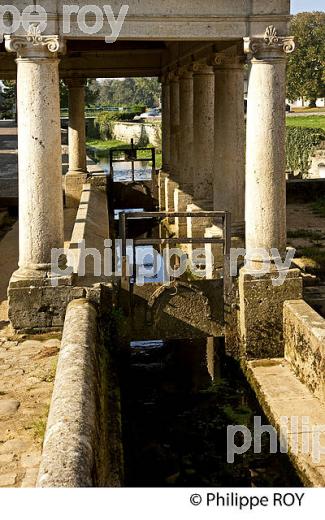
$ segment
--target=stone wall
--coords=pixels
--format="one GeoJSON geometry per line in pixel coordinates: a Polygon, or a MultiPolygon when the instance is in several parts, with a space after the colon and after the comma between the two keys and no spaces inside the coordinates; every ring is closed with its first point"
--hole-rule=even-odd
{"type": "Polygon", "coordinates": [[[325,399],[325,319],[318,314],[303,300],[291,300],[284,303],[284,326],[285,356],[286,360],[290,363],[298,378],[318,397],[323,400],[325,399]]]}
{"type": "Polygon", "coordinates": [[[311,160],[311,167],[309,171],[309,178],[325,178],[325,145],[324,148],[315,151],[315,152],[311,160]]]}
{"type": "Polygon", "coordinates": [[[121,141],[130,142],[133,138],[135,143],[145,147],[148,143],[160,149],[161,147],[161,126],[160,122],[144,123],[127,123],[117,122],[113,124],[113,138],[121,141]]]}
{"type": "Polygon", "coordinates": [[[107,350],[105,349],[99,332],[97,311],[94,305],[85,299],[79,299],[70,303],[67,310],[53,393],[46,431],[37,487],[87,487],[120,486],[123,478],[123,466],[122,447],[119,426],[119,411],[112,403],[112,395],[116,394],[118,388],[112,388],[107,350]]]}

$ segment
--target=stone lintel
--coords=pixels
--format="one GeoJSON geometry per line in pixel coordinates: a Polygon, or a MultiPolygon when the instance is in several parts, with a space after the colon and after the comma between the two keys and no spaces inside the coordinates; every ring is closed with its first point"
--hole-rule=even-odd
{"type": "Polygon", "coordinates": [[[83,77],[75,77],[71,78],[65,78],[64,81],[65,85],[70,89],[77,88],[85,87],[87,83],[87,79],[83,77]]]}

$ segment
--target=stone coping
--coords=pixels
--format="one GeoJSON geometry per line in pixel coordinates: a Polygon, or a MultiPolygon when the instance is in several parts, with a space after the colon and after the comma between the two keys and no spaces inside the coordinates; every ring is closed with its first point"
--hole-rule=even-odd
{"type": "Polygon", "coordinates": [[[94,485],[94,472],[96,455],[97,431],[97,410],[96,397],[97,375],[96,348],[97,342],[97,313],[95,307],[85,299],[79,299],[70,303],[67,310],[62,340],[46,432],[37,484],[38,487],[90,487],[94,485]]]}
{"type": "Polygon", "coordinates": [[[285,351],[285,359],[289,362],[298,378],[320,399],[325,403],[325,319],[315,311],[303,300],[291,300],[284,303],[284,329],[285,351]]]}
{"type": "Polygon", "coordinates": [[[68,265],[72,266],[75,274],[80,273],[82,258],[81,250],[78,244],[83,241],[85,248],[91,248],[101,255],[101,276],[94,276],[94,258],[90,255],[86,257],[84,269],[85,275],[79,277],[79,282],[88,285],[94,283],[107,283],[108,281],[104,274],[104,252],[105,246],[104,241],[109,239],[109,232],[108,209],[106,192],[91,183],[84,183],[83,188],[73,230],[67,255],[68,259],[68,265]]]}
{"type": "MultiPolygon", "coordinates": [[[[270,422],[279,433],[283,418],[287,418],[287,430],[288,454],[298,473],[304,485],[312,487],[325,487],[325,452],[321,453],[318,461],[315,456],[316,451],[311,449],[313,442],[313,432],[315,428],[325,426],[325,405],[310,392],[306,386],[296,377],[287,361],[281,357],[277,359],[262,359],[248,362],[246,368],[246,374],[249,381],[256,394],[265,414],[270,422]],[[309,424],[304,425],[307,419],[309,424]]],[[[325,432],[321,429],[320,446],[324,446],[325,432]]]]}

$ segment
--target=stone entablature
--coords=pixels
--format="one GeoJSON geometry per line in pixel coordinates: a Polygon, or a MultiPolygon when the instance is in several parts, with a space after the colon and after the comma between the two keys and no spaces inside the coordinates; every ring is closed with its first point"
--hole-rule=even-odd
{"type": "MultiPolygon", "coordinates": [[[[290,0],[256,0],[252,1],[222,0],[212,2],[208,0],[167,0],[160,2],[153,0],[144,0],[140,2],[131,0],[126,3],[129,7],[120,37],[124,39],[137,39],[142,38],[156,40],[174,39],[179,40],[205,40],[228,39],[249,36],[262,36],[266,25],[274,24],[278,27],[280,32],[285,34],[290,15],[290,0]]],[[[64,6],[72,4],[66,0],[55,2],[51,0],[46,0],[41,2],[42,7],[46,10],[48,26],[45,32],[63,34],[64,25],[63,14],[64,6]]],[[[96,0],[96,9],[98,13],[103,12],[103,29],[93,37],[101,39],[110,34],[110,27],[105,16],[104,7],[108,2],[117,18],[122,3],[118,0],[96,0]]],[[[91,11],[88,0],[80,0],[77,5],[79,11],[84,7],[86,23],[90,26],[96,21],[95,13],[91,11]]],[[[77,23],[77,13],[71,13],[69,37],[74,38],[85,38],[77,23]]],[[[31,2],[26,0],[19,0],[14,4],[21,13],[31,2]]]]}

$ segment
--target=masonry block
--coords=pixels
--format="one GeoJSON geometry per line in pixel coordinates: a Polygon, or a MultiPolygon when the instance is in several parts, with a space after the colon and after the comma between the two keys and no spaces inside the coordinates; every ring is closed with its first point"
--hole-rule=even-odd
{"type": "Polygon", "coordinates": [[[248,272],[245,267],[240,270],[239,281],[240,328],[241,342],[241,356],[246,359],[284,357],[283,320],[283,305],[286,300],[298,299],[302,298],[302,281],[299,269],[292,269],[288,271],[285,279],[282,285],[276,286],[273,283],[273,279],[278,277],[278,272],[274,272],[262,275],[258,278],[248,272]]]}

